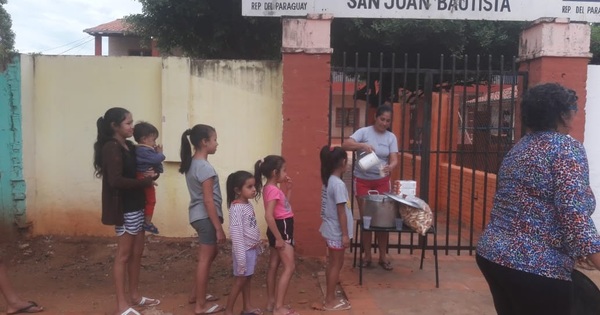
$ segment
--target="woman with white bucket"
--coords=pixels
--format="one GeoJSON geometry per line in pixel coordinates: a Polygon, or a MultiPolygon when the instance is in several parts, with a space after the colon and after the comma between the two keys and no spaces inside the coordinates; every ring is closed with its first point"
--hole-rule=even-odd
{"type": "MultiPolygon", "coordinates": [[[[355,165],[354,172],[355,179],[354,186],[355,195],[358,201],[360,215],[362,219],[363,209],[362,197],[366,196],[370,190],[375,190],[382,194],[390,191],[390,171],[395,168],[398,163],[398,148],[396,136],[388,130],[392,120],[392,107],[388,105],[382,105],[377,108],[375,116],[375,121],[373,125],[361,128],[349,137],[342,145],[343,150],[357,151],[360,161],[355,165]]],[[[376,233],[379,249],[379,265],[386,270],[392,270],[393,268],[386,253],[388,242],[388,234],[383,232],[376,233]]],[[[371,267],[372,263],[371,250],[372,232],[364,231],[361,238],[363,247],[365,251],[365,257],[362,267],[371,267]]]]}

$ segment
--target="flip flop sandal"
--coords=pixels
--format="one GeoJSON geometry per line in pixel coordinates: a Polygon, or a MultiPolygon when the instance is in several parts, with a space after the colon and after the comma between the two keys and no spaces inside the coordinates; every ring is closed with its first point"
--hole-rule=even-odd
{"type": "Polygon", "coordinates": [[[122,313],[119,315],[141,315],[141,313],[140,313],[134,309],[133,308],[129,308],[122,313]]]}
{"type": "Polygon", "coordinates": [[[263,311],[262,310],[257,308],[249,311],[243,311],[239,314],[242,315],[263,315],[263,311]]]}
{"type": "Polygon", "coordinates": [[[209,314],[213,314],[221,312],[222,312],[226,309],[224,307],[219,305],[220,304],[215,304],[205,311],[200,313],[195,313],[196,315],[209,314]]]}
{"type": "Polygon", "coordinates": [[[391,262],[387,261],[379,261],[378,264],[385,270],[389,271],[393,270],[393,266],[392,266],[391,262]]]}
{"type": "MultiPolygon", "coordinates": [[[[219,300],[220,298],[211,294],[209,294],[207,293],[205,297],[205,301],[213,302],[219,300]]],[[[190,304],[194,304],[196,303],[196,299],[189,299],[188,302],[190,304]]]]}
{"type": "Polygon", "coordinates": [[[368,268],[372,267],[372,261],[369,261],[365,260],[362,262],[362,266],[360,267],[364,268],[368,268]]]}
{"type": "Polygon", "coordinates": [[[35,313],[42,312],[44,308],[40,307],[39,307],[37,303],[32,301],[28,301],[29,305],[18,310],[14,312],[7,313],[7,315],[24,314],[31,313],[35,313]],[[32,308],[36,308],[37,307],[40,309],[38,310],[32,310],[32,308]]]}
{"type": "Polygon", "coordinates": [[[156,299],[149,298],[145,297],[142,297],[140,301],[138,302],[137,306],[148,307],[156,306],[160,304],[160,300],[156,299]]]}
{"type": "Polygon", "coordinates": [[[344,300],[339,300],[338,304],[332,307],[325,307],[327,306],[323,305],[323,310],[326,311],[340,311],[347,310],[351,309],[351,306],[348,301],[344,300]]]}

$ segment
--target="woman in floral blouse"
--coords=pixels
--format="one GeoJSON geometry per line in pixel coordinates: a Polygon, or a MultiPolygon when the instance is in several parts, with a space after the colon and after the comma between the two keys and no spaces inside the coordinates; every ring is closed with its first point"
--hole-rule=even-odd
{"type": "Polygon", "coordinates": [[[600,238],[591,217],[595,207],[595,199],[589,184],[589,172],[587,158],[583,145],[569,135],[577,110],[577,97],[574,91],[557,84],[543,84],[532,88],[524,95],[521,106],[523,127],[529,131],[511,150],[504,159],[498,175],[498,185],[489,223],[478,243],[476,261],[490,287],[497,313],[501,315],[569,314],[573,300],[571,274],[577,259],[586,259],[600,269],[600,238]]]}

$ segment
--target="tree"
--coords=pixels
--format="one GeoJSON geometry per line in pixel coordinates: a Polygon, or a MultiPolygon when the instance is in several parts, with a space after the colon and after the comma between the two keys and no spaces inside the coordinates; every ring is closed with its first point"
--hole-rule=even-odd
{"type": "Polygon", "coordinates": [[[354,65],[354,53],[358,51],[361,64],[365,64],[365,54],[372,52],[371,66],[379,65],[379,53],[385,53],[384,57],[389,59],[392,52],[396,53],[399,58],[406,53],[413,58],[416,54],[420,55],[422,67],[434,68],[439,67],[441,53],[450,58],[453,54],[461,58],[466,54],[474,57],[469,61],[474,62],[476,55],[486,56],[492,54],[499,60],[499,55],[504,55],[509,63],[518,51],[519,35],[525,23],[521,22],[446,20],[356,19],[342,19],[333,21],[332,30],[332,45],[334,49],[334,64],[340,65],[342,61],[342,52],[347,52],[347,64],[354,65]]]}
{"type": "Polygon", "coordinates": [[[14,41],[15,35],[11,29],[12,23],[11,18],[7,11],[5,10],[4,6],[7,2],[7,0],[0,0],[0,70],[4,69],[5,65],[9,63],[14,52],[14,41]]]}
{"type": "Polygon", "coordinates": [[[591,28],[591,45],[590,50],[593,55],[592,59],[590,63],[593,64],[600,64],[600,24],[593,24],[591,28]]]}
{"type": "Polygon", "coordinates": [[[133,15],[126,18],[127,22],[133,25],[135,33],[146,38],[157,38],[158,48],[162,51],[169,52],[175,49],[181,49],[185,55],[198,58],[215,59],[270,59],[279,58],[281,35],[281,24],[280,19],[243,17],[241,13],[241,0],[138,0],[142,5],[142,14],[133,15]]]}

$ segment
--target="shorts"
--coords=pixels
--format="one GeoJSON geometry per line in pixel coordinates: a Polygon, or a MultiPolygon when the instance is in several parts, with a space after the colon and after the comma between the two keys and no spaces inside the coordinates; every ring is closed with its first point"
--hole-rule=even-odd
{"type": "Polygon", "coordinates": [[[334,240],[326,239],[327,248],[331,250],[337,251],[341,251],[345,250],[345,248],[342,241],[340,240],[334,240]]]}
{"type": "Polygon", "coordinates": [[[390,180],[389,176],[379,179],[371,180],[363,179],[356,177],[354,182],[355,188],[355,196],[360,197],[368,195],[369,190],[373,190],[377,191],[381,194],[390,192],[391,189],[390,184],[390,180]]]}
{"type": "Polygon", "coordinates": [[[144,222],[145,217],[144,215],[144,211],[145,210],[141,209],[133,212],[128,212],[124,213],[124,222],[122,226],[115,226],[115,232],[117,236],[121,236],[126,233],[132,235],[136,235],[142,231],[142,225],[144,222]]]}
{"type": "MultiPolygon", "coordinates": [[[[295,246],[294,236],[294,221],[292,216],[291,218],[281,219],[275,219],[275,222],[280,233],[284,241],[290,245],[295,246]]],[[[270,247],[275,247],[276,239],[274,235],[269,228],[267,231],[267,236],[270,247]]]]}
{"type": "Polygon", "coordinates": [[[253,248],[249,249],[245,252],[246,262],[246,270],[244,274],[239,274],[238,271],[238,267],[237,263],[236,254],[232,251],[233,261],[233,275],[236,276],[250,276],[254,274],[255,268],[257,262],[258,254],[258,248],[253,248]]]}
{"type": "Polygon", "coordinates": [[[198,235],[198,239],[200,244],[211,245],[216,245],[217,243],[216,230],[211,221],[209,217],[204,219],[197,220],[191,223],[192,226],[196,231],[198,235]]]}

